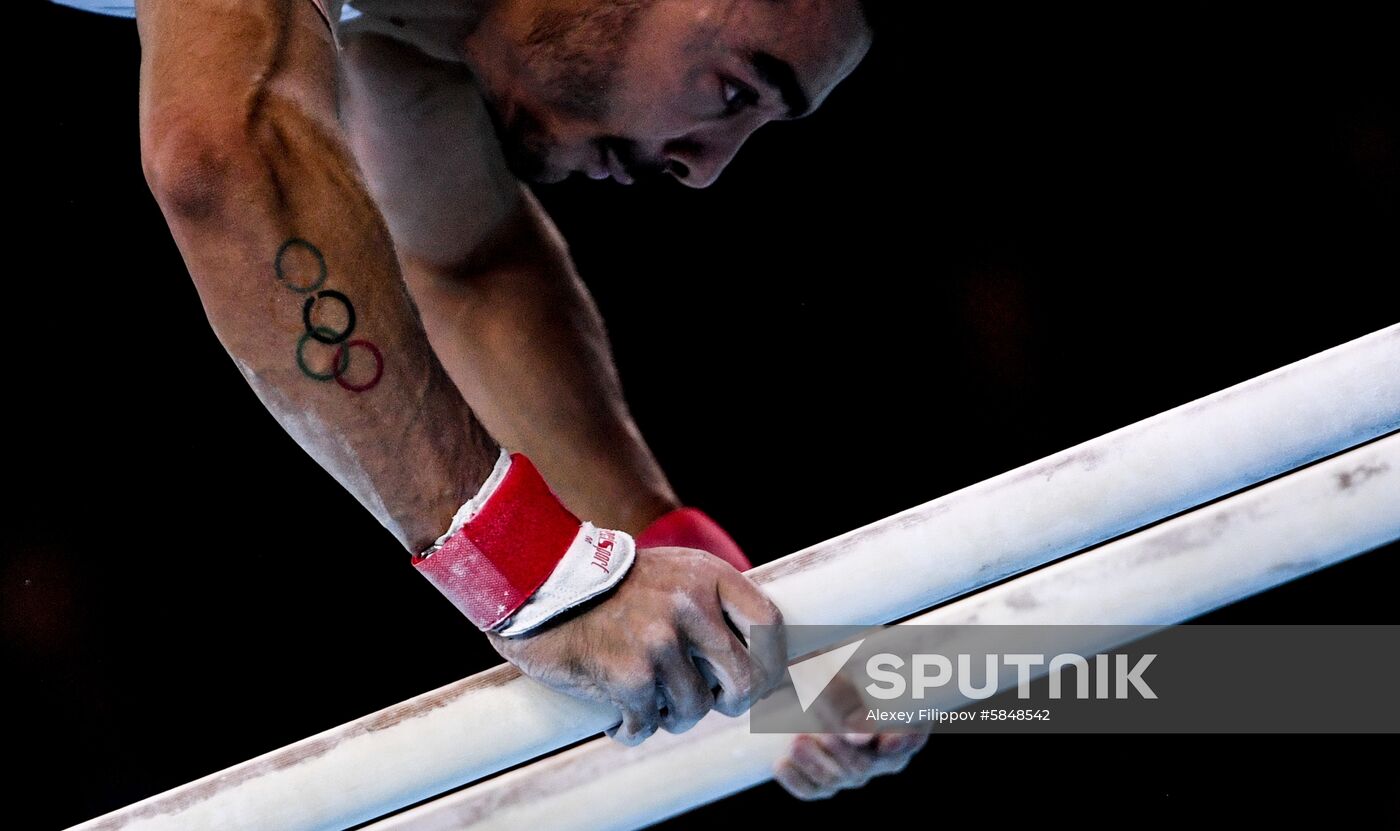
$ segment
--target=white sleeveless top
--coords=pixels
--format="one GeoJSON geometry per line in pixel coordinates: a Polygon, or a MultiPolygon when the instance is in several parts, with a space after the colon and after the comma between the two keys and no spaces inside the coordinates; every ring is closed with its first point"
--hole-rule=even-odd
{"type": "MultiPolygon", "coordinates": [[[[475,22],[480,8],[469,0],[310,0],[328,21],[334,20],[333,30],[337,36],[373,32],[413,44],[430,56],[449,61],[462,61],[462,44],[475,22]]],[[[135,17],[134,0],[50,0],[55,3],[101,14],[131,18],[135,17]]]]}
{"type": "MultiPolygon", "coordinates": [[[[136,17],[134,0],[51,0],[51,2],[87,11],[108,15],[132,18],[136,17]]],[[[328,14],[325,0],[311,0],[318,8],[324,17],[328,14]]],[[[338,5],[344,0],[331,0],[338,5]]]]}

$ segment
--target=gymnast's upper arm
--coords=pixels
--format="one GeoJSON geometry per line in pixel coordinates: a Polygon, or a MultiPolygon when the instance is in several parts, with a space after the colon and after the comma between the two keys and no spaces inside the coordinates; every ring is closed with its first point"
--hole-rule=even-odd
{"type": "Polygon", "coordinates": [[[449,270],[471,259],[477,250],[523,209],[523,187],[508,170],[484,104],[471,75],[464,65],[438,60],[405,43],[377,34],[357,34],[342,40],[343,63],[342,117],[351,147],[378,206],[390,229],[401,259],[449,270]]]}
{"type": "Polygon", "coordinates": [[[326,135],[340,135],[336,110],[336,44],[328,27],[311,0],[137,0],[137,22],[141,43],[140,118],[141,155],[148,182],[161,203],[178,211],[205,212],[226,184],[229,161],[246,147],[253,132],[288,115],[326,135]]]}

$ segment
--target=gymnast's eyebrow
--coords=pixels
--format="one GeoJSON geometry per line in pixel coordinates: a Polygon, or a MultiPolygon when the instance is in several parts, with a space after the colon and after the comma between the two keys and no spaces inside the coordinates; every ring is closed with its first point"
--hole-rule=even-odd
{"type": "Polygon", "coordinates": [[[803,89],[792,67],[788,62],[763,51],[756,51],[750,55],[750,63],[754,72],[760,80],[776,89],[788,110],[786,118],[791,119],[801,118],[811,110],[810,99],[803,89]]]}

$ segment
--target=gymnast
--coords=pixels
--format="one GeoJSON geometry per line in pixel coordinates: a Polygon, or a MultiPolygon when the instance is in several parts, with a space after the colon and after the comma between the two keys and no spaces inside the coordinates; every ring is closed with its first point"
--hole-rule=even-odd
{"type": "MultiPolygon", "coordinates": [[[[661,730],[683,733],[712,709],[735,716],[785,680],[786,646],[779,641],[750,655],[744,632],[782,622],[778,609],[743,572],[750,564],[736,542],[708,515],[680,501],[629,414],[600,315],[572,264],[564,241],[527,186],[579,176],[631,185],[670,177],[697,189],[712,184],[751,134],[769,121],[800,118],[815,110],[872,48],[878,0],[182,0],[55,0],[80,8],[135,17],[141,44],[139,118],[142,168],[221,343],[272,416],[406,547],[413,563],[521,671],[557,689],[612,704],[621,718],[607,735],[630,746],[661,730]]],[[[822,798],[905,766],[925,736],[845,732],[838,712],[829,733],[797,736],[773,773],[799,799],[822,798]]]]}

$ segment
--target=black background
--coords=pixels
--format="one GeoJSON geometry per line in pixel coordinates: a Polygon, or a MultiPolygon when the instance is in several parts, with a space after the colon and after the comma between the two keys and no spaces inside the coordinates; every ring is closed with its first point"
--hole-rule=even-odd
{"type": "MultiPolygon", "coordinates": [[[[975,12],[909,3],[860,69],[812,119],[763,129],[713,188],[640,190],[584,181],[541,189],[606,317],[634,413],[683,498],[712,512],[760,563],[1396,322],[1398,169],[1392,21],[1364,6],[1316,17],[1186,3],[1168,7],[979,5],[975,12]]],[[[133,23],[32,3],[9,6],[9,104],[11,240],[5,322],[8,518],[1,529],[7,758],[18,765],[6,787],[22,827],[53,828],[94,816],[498,663],[485,641],[412,570],[397,543],[268,417],[207,328],[195,291],[140,175],[136,126],[138,44],[133,23]]],[[[1394,741],[1380,737],[1219,736],[1015,737],[941,736],[904,773],[824,803],[797,803],[771,783],[671,822],[674,828],[748,821],[780,811],[784,821],[1042,822],[1055,815],[1096,822],[1374,816],[1393,811],[1394,741]]],[[[1394,622],[1394,544],[1203,618],[1207,622],[1394,622]]]]}

